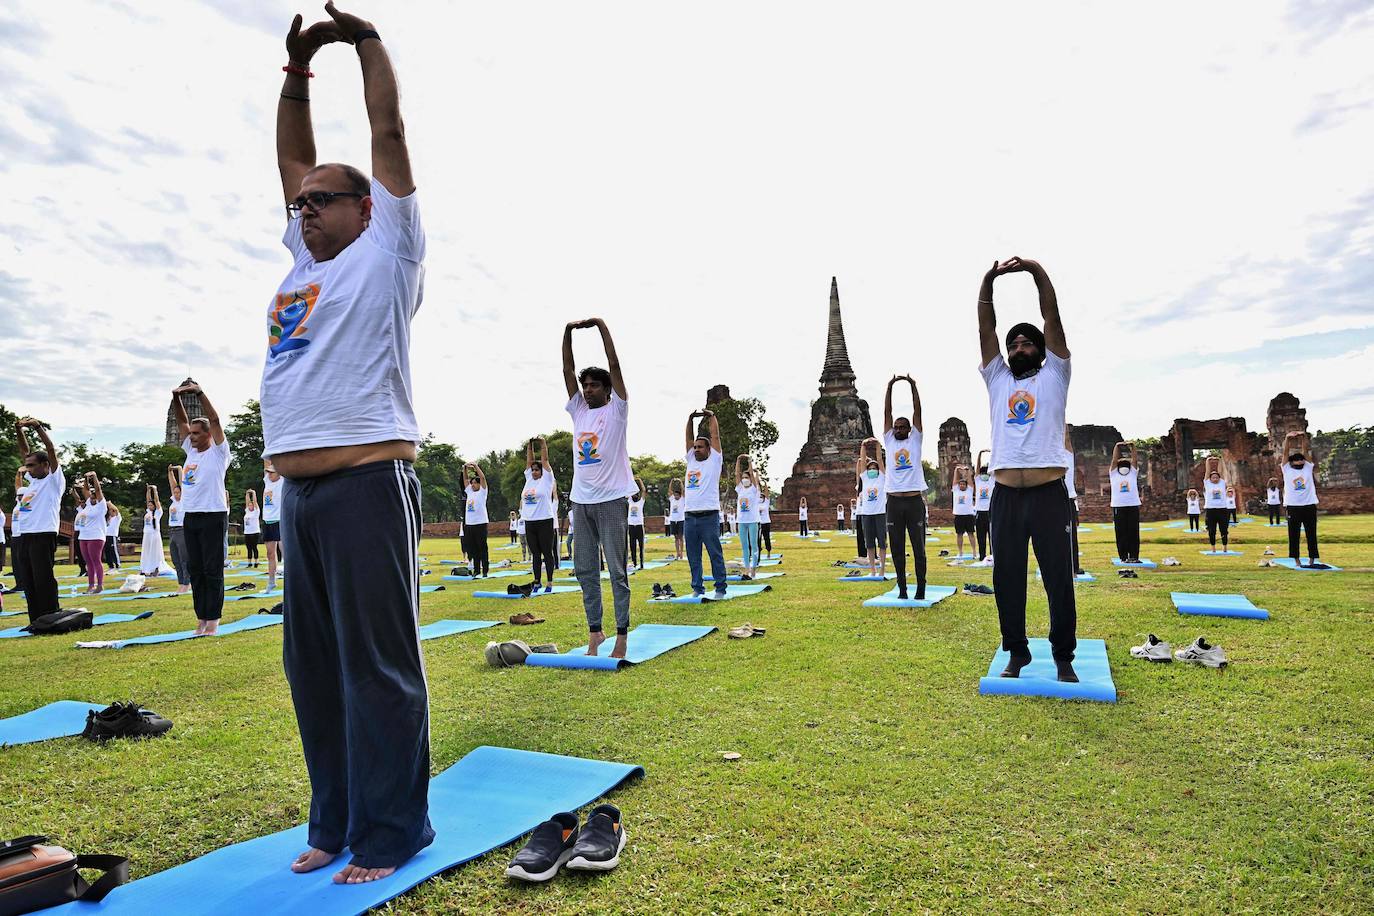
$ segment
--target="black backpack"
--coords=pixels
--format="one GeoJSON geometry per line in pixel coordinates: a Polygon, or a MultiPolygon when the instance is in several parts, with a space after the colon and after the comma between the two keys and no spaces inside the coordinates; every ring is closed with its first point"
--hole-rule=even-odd
{"type": "Polygon", "coordinates": [[[93,613],[84,608],[69,608],[42,615],[30,623],[24,630],[32,635],[46,635],[61,634],[93,628],[93,613]]]}

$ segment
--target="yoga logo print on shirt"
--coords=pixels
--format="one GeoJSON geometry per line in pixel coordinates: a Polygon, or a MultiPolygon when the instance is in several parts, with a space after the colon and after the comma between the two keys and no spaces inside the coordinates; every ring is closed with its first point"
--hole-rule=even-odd
{"type": "Polygon", "coordinates": [[[182,476],[182,482],[183,486],[194,486],[197,482],[196,478],[198,466],[197,464],[189,464],[184,466],[182,476]]]}
{"type": "Polygon", "coordinates": [[[1223,496],[1222,489],[1212,488],[1211,495],[1214,500],[1221,499],[1223,496]]]}
{"type": "Polygon", "coordinates": [[[475,510],[475,500],[472,498],[468,498],[466,505],[466,511],[471,512],[475,510]]]}
{"type": "Polygon", "coordinates": [[[967,503],[966,495],[962,492],[958,494],[956,502],[960,505],[963,505],[967,503]]]}
{"type": "Polygon", "coordinates": [[[29,513],[33,510],[31,504],[33,496],[31,493],[25,493],[21,498],[17,509],[16,510],[17,513],[29,513]]]}
{"type": "Polygon", "coordinates": [[[306,323],[321,292],[320,284],[309,284],[295,291],[277,294],[268,311],[269,331],[269,353],[271,357],[277,357],[292,351],[303,349],[311,343],[306,335],[310,329],[306,323]]]}
{"type": "Polygon", "coordinates": [[[981,487],[978,495],[980,499],[984,500],[988,499],[989,495],[989,490],[985,487],[981,487]]]}
{"type": "Polygon", "coordinates": [[[536,489],[532,487],[523,492],[523,501],[526,506],[533,507],[537,504],[538,496],[536,489]]]}
{"type": "Polygon", "coordinates": [[[690,490],[700,489],[702,478],[702,473],[698,470],[690,470],[686,476],[686,488],[690,490]]]}
{"type": "Polygon", "coordinates": [[[746,497],[741,497],[739,503],[739,510],[742,512],[746,512],[750,511],[751,505],[750,500],[746,497]]]}
{"type": "Polygon", "coordinates": [[[912,467],[909,449],[901,448],[896,451],[894,455],[895,467],[898,470],[906,470],[912,467]]]}
{"type": "Polygon", "coordinates": [[[1119,485],[1119,489],[1118,492],[1123,493],[1129,493],[1130,489],[1129,480],[1122,480],[1119,485]]]}
{"type": "Polygon", "coordinates": [[[579,435],[577,441],[578,465],[583,466],[595,465],[601,463],[602,459],[598,451],[599,441],[598,435],[593,432],[587,432],[579,435]]]}
{"type": "Polygon", "coordinates": [[[1024,389],[1018,389],[1013,392],[1008,401],[1008,416],[1005,422],[1009,425],[1029,425],[1035,421],[1035,398],[1030,392],[1024,389]]]}
{"type": "Polygon", "coordinates": [[[1304,492],[1307,488],[1305,478],[1301,476],[1295,476],[1293,479],[1293,489],[1297,492],[1304,492]]]}
{"type": "Polygon", "coordinates": [[[264,495],[264,507],[272,507],[274,504],[274,498],[271,490],[265,490],[264,495]]]}
{"type": "Polygon", "coordinates": [[[874,503],[878,502],[879,490],[877,487],[869,487],[866,492],[866,497],[867,501],[874,503]]]}

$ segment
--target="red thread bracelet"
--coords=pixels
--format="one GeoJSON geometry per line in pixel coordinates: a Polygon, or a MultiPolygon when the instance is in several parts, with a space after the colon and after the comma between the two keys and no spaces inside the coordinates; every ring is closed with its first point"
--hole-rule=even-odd
{"type": "Polygon", "coordinates": [[[298,66],[293,64],[289,64],[282,67],[282,71],[291,74],[302,75],[310,78],[314,78],[315,74],[306,67],[298,66]]]}

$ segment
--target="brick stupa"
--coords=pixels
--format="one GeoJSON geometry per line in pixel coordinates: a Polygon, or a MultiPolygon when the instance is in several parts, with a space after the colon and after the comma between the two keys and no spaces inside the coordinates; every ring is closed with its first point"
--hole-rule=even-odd
{"type": "Polygon", "coordinates": [[[836,278],[831,278],[827,343],[817,399],[812,403],[808,437],[783,487],[779,508],[786,511],[795,511],[802,496],[807,499],[813,526],[828,527],[833,524],[835,504],[843,502],[847,506],[855,494],[854,469],[860,443],[874,433],[868,403],[859,397],[855,383],[856,377],[849,360],[843,327],[836,278]]]}

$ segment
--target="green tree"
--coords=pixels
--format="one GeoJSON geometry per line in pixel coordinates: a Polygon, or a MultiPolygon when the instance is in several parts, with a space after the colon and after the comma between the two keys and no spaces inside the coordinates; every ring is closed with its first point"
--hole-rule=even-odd
{"type": "Polygon", "coordinates": [[[1359,474],[1361,485],[1368,486],[1374,483],[1374,426],[1353,426],[1328,432],[1318,431],[1313,437],[1313,447],[1320,452],[1326,452],[1321,466],[1324,474],[1329,473],[1333,462],[1339,460],[1353,460],[1359,474]]]}
{"type": "MultiPolygon", "coordinates": [[[[260,502],[263,473],[262,457],[264,446],[260,405],[258,401],[249,399],[241,411],[230,416],[223,428],[232,452],[230,465],[226,474],[226,486],[230,495],[231,520],[240,516],[244,506],[244,492],[249,489],[257,491],[260,502]]],[[[177,464],[185,458],[178,448],[177,464]]]]}
{"type": "Polygon", "coordinates": [[[523,463],[523,451],[508,450],[493,450],[475,461],[487,479],[488,492],[487,503],[487,513],[493,530],[498,530],[495,526],[508,518],[509,511],[515,508],[520,486],[510,490],[504,486],[503,479],[509,462],[513,457],[523,463]]]}
{"type": "MultiPolygon", "coordinates": [[[[7,489],[12,482],[16,471],[20,464],[19,451],[14,429],[19,416],[0,405],[0,478],[7,489]]],[[[5,508],[8,516],[9,504],[5,508]]]]}
{"type": "MultiPolygon", "coordinates": [[[[775,424],[765,418],[766,406],[757,398],[723,400],[710,406],[719,421],[723,462],[721,486],[725,492],[733,492],[734,468],[736,457],[741,454],[752,454],[761,477],[768,478],[768,466],[767,451],[778,441],[779,433],[775,424]]],[[[770,480],[771,489],[780,490],[780,484],[776,485],[770,480]]]]}
{"type": "Polygon", "coordinates": [[[666,463],[652,455],[631,457],[630,462],[633,475],[642,479],[646,487],[644,516],[665,515],[668,503],[668,486],[670,480],[684,478],[686,471],[685,460],[680,459],[666,463]]]}
{"type": "MultiPolygon", "coordinates": [[[[568,492],[571,485],[573,469],[573,441],[571,431],[556,430],[545,435],[548,445],[549,459],[560,493],[562,505],[559,509],[560,514],[566,509],[568,492]]],[[[519,494],[523,492],[526,448],[526,440],[507,452],[500,473],[500,485],[509,498],[509,508],[518,508],[519,494]]],[[[491,473],[484,467],[484,472],[488,474],[491,482],[491,473]]]]}
{"type": "Polygon", "coordinates": [[[432,434],[426,436],[419,447],[415,469],[421,485],[422,495],[422,516],[425,521],[457,521],[461,519],[464,503],[463,461],[455,445],[448,443],[436,442],[432,434]]]}

